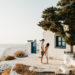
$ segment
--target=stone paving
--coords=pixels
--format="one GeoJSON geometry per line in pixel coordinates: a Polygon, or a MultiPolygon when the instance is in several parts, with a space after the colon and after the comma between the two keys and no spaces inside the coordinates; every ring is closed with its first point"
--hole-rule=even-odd
{"type": "MultiPolygon", "coordinates": [[[[7,64],[13,66],[13,65],[18,63],[23,64],[29,66],[30,66],[30,70],[36,71],[39,72],[52,72],[59,73],[59,72],[63,73],[60,69],[60,67],[63,67],[61,66],[65,67],[64,62],[63,60],[54,59],[50,59],[49,57],[49,64],[46,63],[46,58],[44,56],[43,60],[44,59],[42,64],[40,61],[40,56],[36,55],[35,56],[34,54],[30,56],[25,58],[18,58],[14,60],[10,61],[4,61],[0,62],[0,69],[4,69],[5,68],[1,68],[1,66],[7,64]]],[[[4,67],[6,67],[5,65],[4,67]]]]}

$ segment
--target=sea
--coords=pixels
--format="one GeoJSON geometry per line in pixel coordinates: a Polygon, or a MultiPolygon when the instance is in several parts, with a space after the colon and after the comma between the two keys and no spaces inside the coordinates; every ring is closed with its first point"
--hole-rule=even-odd
{"type": "Polygon", "coordinates": [[[0,56],[1,58],[3,54],[7,49],[11,48],[15,48],[16,46],[16,48],[20,47],[24,47],[26,45],[24,44],[0,44],[0,56]]]}

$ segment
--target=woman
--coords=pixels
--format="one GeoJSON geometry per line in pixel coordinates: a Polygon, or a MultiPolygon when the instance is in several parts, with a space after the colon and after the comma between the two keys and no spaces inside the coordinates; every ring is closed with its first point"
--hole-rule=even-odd
{"type": "Polygon", "coordinates": [[[47,65],[48,63],[48,53],[49,43],[47,43],[45,49],[44,53],[46,57],[47,61],[47,65]]]}

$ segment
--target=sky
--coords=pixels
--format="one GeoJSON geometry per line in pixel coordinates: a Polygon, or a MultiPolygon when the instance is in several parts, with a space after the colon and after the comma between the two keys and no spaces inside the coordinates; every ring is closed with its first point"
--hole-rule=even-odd
{"type": "Polygon", "coordinates": [[[35,40],[35,39],[39,40],[43,38],[43,29],[41,27],[37,26],[38,22],[42,20],[41,19],[42,11],[47,8],[51,6],[56,6],[56,3],[59,1],[57,0],[0,0],[0,44],[23,44],[28,40],[35,40]]]}

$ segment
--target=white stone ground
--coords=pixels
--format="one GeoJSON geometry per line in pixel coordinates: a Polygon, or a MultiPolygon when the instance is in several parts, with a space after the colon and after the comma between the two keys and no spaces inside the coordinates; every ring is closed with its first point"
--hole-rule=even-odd
{"type": "Polygon", "coordinates": [[[8,67],[13,66],[14,64],[20,63],[20,64],[28,65],[28,66],[32,66],[30,67],[30,70],[38,71],[39,72],[47,71],[47,72],[56,72],[57,73],[59,72],[59,70],[61,71],[60,68],[62,66],[65,67],[64,62],[63,60],[51,59],[49,58],[49,64],[46,64],[46,58],[44,57],[43,63],[40,62],[40,56],[36,54],[32,54],[32,55],[30,55],[29,57],[25,57],[25,58],[17,58],[17,59],[11,61],[2,61],[2,62],[0,62],[0,68],[1,68],[0,71],[2,69],[8,68],[8,67]],[[1,67],[2,65],[5,65],[3,68],[1,67]],[[7,64],[5,65],[5,64],[7,64]],[[7,65],[7,66],[6,65],[7,65]],[[9,65],[9,66],[8,66],[9,65]]]}

